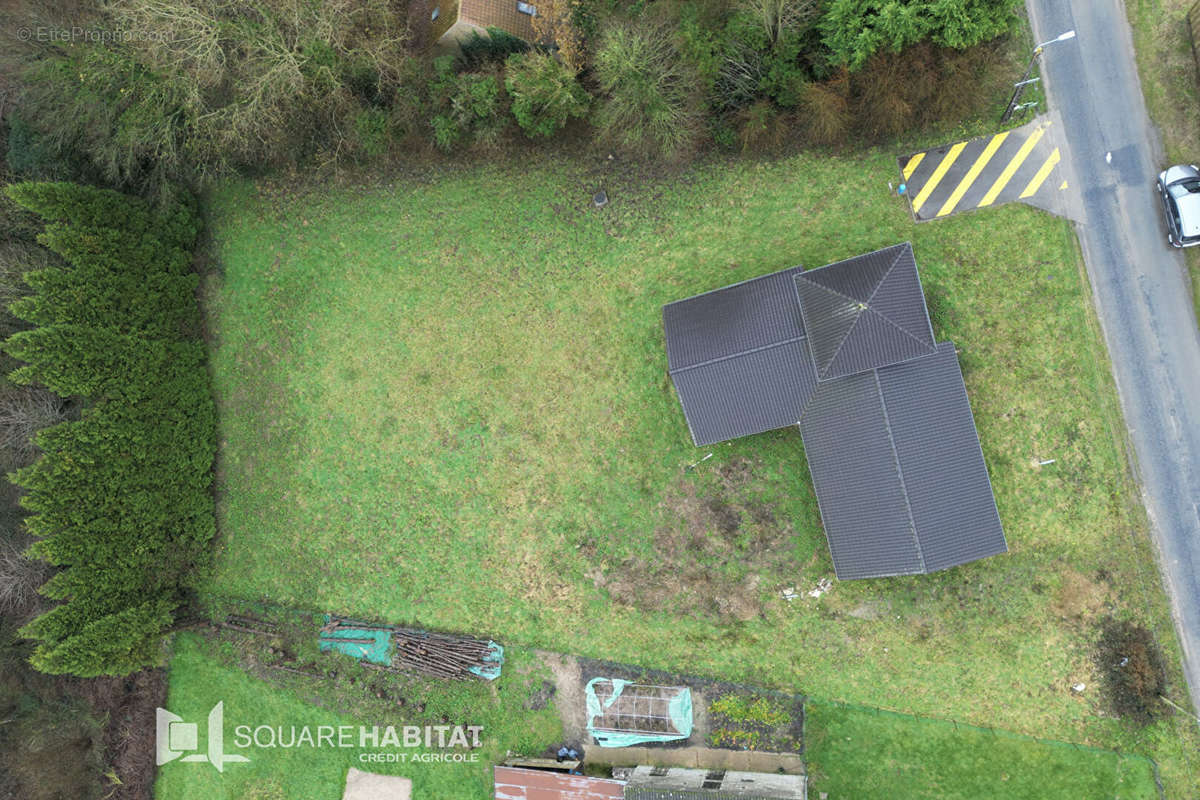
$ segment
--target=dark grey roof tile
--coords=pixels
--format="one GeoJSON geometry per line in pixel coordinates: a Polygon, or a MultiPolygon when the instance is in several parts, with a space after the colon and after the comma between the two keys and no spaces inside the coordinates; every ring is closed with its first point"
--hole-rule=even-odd
{"type": "Polygon", "coordinates": [[[838,578],[849,579],[920,573],[923,568],[887,424],[876,375],[872,372],[820,384],[804,413],[800,427],[824,527],[838,578]]]}
{"type": "Polygon", "coordinates": [[[797,338],[805,334],[792,279],[802,268],[794,267],[668,304],[663,309],[669,369],[673,371],[797,338]]]}
{"type": "Polygon", "coordinates": [[[670,373],[679,396],[695,444],[699,446],[788,426],[797,423],[817,382],[803,339],[670,373]]]}

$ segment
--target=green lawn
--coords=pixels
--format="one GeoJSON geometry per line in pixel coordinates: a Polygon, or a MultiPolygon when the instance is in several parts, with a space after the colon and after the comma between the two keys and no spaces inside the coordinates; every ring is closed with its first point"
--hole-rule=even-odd
{"type": "Polygon", "coordinates": [[[1178,792],[1199,791],[1195,732],[1177,720],[1137,733],[1103,714],[1091,654],[1098,619],[1108,612],[1142,618],[1160,635],[1172,665],[1179,659],[1137,503],[1127,480],[1115,397],[1069,228],[1061,221],[1016,205],[915,227],[885,182],[895,178],[894,152],[845,157],[800,156],[768,163],[712,164],[674,178],[637,183],[617,166],[605,185],[613,202],[603,211],[589,207],[597,173],[551,156],[525,168],[480,167],[363,186],[232,185],[209,200],[214,254],[224,273],[205,286],[222,429],[219,483],[220,553],[210,592],[474,633],[501,641],[799,690],[815,695],[1152,754],[1178,792]],[[798,263],[813,267],[903,240],[913,241],[937,336],[957,343],[1011,554],[926,577],[836,584],[822,599],[782,600],[780,588],[809,589],[832,569],[797,432],[788,429],[702,450],[693,447],[666,371],[660,319],[662,303],[798,263]],[[1080,697],[1068,690],[1077,681],[1091,687],[1080,697]]]}
{"type": "MultiPolygon", "coordinates": [[[[414,797],[424,800],[452,800],[491,797],[491,765],[503,760],[507,750],[532,753],[561,740],[561,724],[553,708],[529,712],[522,706],[546,676],[532,655],[510,647],[504,671],[496,683],[412,681],[403,688],[404,705],[366,701],[345,704],[350,687],[325,684],[316,694],[312,680],[286,676],[295,688],[285,690],[251,675],[237,665],[227,641],[215,648],[211,641],[192,633],[175,638],[170,674],[168,708],[188,722],[199,722],[201,750],[206,746],[206,717],[217,701],[224,704],[225,752],[249,757],[249,763],[225,764],[222,774],[206,763],[171,762],[159,768],[155,796],[175,800],[335,800],[342,796],[347,768],[407,776],[414,781],[414,797]],[[423,748],[358,747],[358,727],[442,725],[482,725],[477,763],[367,763],[360,760],[360,753],[405,753],[410,759],[423,748]],[[352,726],[350,747],[239,747],[235,726],[284,728],[279,740],[293,741],[292,728],[309,727],[315,740],[318,726],[352,726]],[[331,707],[345,708],[347,713],[332,711],[331,707]]],[[[258,740],[265,745],[271,740],[265,731],[258,740]]],[[[325,666],[350,659],[328,658],[325,666]]]]}
{"type": "Polygon", "coordinates": [[[999,797],[1009,800],[1042,800],[1046,798],[1109,798],[1113,800],[1158,800],[1152,765],[1146,758],[1084,749],[1061,743],[1040,741],[941,721],[923,720],[885,712],[880,713],[822,703],[808,703],[808,763],[814,791],[827,792],[829,800],[915,798],[946,800],[999,797]]]}

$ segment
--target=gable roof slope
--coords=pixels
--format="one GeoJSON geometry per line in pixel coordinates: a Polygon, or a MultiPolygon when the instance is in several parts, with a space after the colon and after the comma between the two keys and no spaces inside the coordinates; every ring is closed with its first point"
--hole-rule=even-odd
{"type": "Polygon", "coordinates": [[[819,385],[800,423],[805,448],[836,573],[840,579],[882,577],[935,571],[1008,551],[953,344],[945,342],[930,356],[819,385]]]}
{"type": "Polygon", "coordinates": [[[798,266],[665,305],[663,315],[669,369],[695,444],[699,446],[792,425],[798,421],[817,383],[804,339],[804,331],[793,278],[801,270],[798,266]]]}

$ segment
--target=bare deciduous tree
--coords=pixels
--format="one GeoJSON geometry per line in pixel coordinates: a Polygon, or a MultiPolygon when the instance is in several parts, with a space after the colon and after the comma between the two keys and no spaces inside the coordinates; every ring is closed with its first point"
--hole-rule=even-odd
{"type": "Polygon", "coordinates": [[[37,431],[65,420],[63,401],[52,393],[38,386],[9,386],[0,393],[0,449],[18,465],[28,464],[38,454],[33,438],[37,431]]]}
{"type": "Polygon", "coordinates": [[[35,613],[39,605],[40,597],[37,591],[47,578],[49,573],[49,566],[41,560],[25,557],[22,545],[4,538],[0,534],[0,614],[24,621],[35,613]]]}
{"type": "Polygon", "coordinates": [[[819,11],[819,0],[745,0],[746,6],[762,24],[770,42],[773,47],[785,33],[803,30],[815,20],[819,11]]]}

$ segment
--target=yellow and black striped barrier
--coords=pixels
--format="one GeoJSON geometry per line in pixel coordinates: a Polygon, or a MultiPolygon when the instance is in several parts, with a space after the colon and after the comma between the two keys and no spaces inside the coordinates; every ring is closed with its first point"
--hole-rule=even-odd
{"type": "Polygon", "coordinates": [[[1038,194],[1067,189],[1066,182],[1059,177],[1052,181],[1048,180],[1060,161],[1060,152],[1049,132],[1052,123],[1046,118],[1039,118],[1020,128],[932,149],[899,158],[903,192],[909,198],[913,215],[918,220],[930,220],[973,209],[1033,198],[1038,194]]]}

